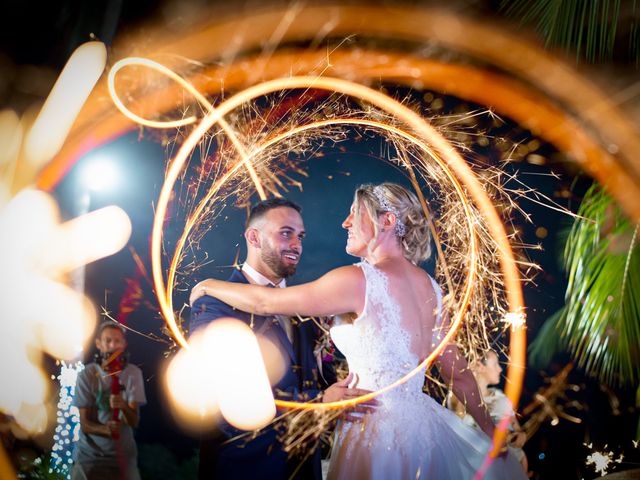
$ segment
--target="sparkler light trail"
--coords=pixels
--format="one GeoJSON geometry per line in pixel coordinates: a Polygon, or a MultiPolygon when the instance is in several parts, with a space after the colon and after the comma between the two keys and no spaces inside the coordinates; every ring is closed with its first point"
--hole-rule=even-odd
{"type": "MultiPolygon", "coordinates": [[[[230,12],[174,36],[159,28],[123,39],[118,48],[121,56],[144,53],[147,58],[161,58],[175,66],[185,58],[192,60],[186,74],[198,90],[215,95],[220,91],[235,91],[258,81],[294,74],[329,74],[366,84],[384,82],[448,92],[456,97],[493,107],[498,114],[515,120],[555,146],[602,183],[622,205],[630,217],[637,219],[640,171],[636,163],[640,146],[634,127],[615,103],[579,72],[519,34],[463,14],[458,10],[409,6],[333,5],[331,10],[319,5],[301,5],[294,2],[293,7],[272,6],[254,11],[230,12]],[[334,51],[317,46],[345,39],[349,37],[349,47],[334,51]],[[262,50],[265,38],[278,38],[286,48],[262,50]],[[436,60],[428,51],[432,48],[455,52],[452,58],[436,60]],[[389,47],[389,38],[409,43],[409,48],[389,47]],[[295,21],[286,22],[284,31],[282,19],[294,15],[295,21]],[[470,61],[460,61],[459,54],[470,61]],[[373,41],[359,42],[359,38],[373,41]]],[[[109,106],[100,100],[108,91],[103,83],[90,106],[84,110],[61,153],[39,176],[39,186],[47,190],[56,183],[81,152],[132,127],[129,119],[112,113],[109,106]]],[[[182,94],[175,89],[159,88],[147,95],[135,80],[132,86],[142,95],[135,100],[142,107],[164,112],[173,108],[182,94]]]]}
{"type": "MultiPolygon", "coordinates": [[[[354,98],[371,105],[370,110],[371,119],[339,118],[309,125],[309,129],[341,124],[364,125],[385,131],[408,142],[422,151],[415,166],[406,161],[403,166],[415,176],[414,167],[424,176],[429,176],[428,159],[436,163],[454,189],[465,213],[468,245],[465,250],[468,260],[465,271],[466,276],[458,298],[452,325],[442,341],[422,363],[402,378],[377,392],[353,400],[319,404],[275,400],[279,407],[306,409],[344,408],[372,398],[399,385],[431,364],[457,332],[467,311],[479,274],[478,261],[477,224],[482,218],[495,243],[501,265],[510,317],[522,318],[524,309],[519,276],[506,232],[497,213],[483,187],[465,161],[446,140],[421,117],[410,109],[380,92],[352,82],[336,78],[303,76],[277,79],[252,86],[223,101],[206,115],[189,134],[168,166],[165,182],[161,190],[156,209],[152,239],[152,260],[154,283],[162,313],[177,342],[186,349],[189,345],[178,327],[172,305],[173,277],[187,237],[207,203],[213,200],[225,183],[241,175],[241,167],[250,165],[251,157],[242,154],[247,150],[237,148],[240,158],[211,186],[206,197],[187,220],[187,224],[175,251],[165,287],[162,265],[162,231],[168,205],[176,182],[182,173],[194,149],[211,129],[233,111],[263,96],[277,92],[305,89],[322,90],[354,98]],[[474,215],[466,193],[471,195],[481,215],[474,215]],[[380,121],[376,117],[383,117],[387,121],[380,121]]],[[[511,362],[508,375],[507,392],[516,405],[520,391],[524,367],[525,332],[521,324],[511,323],[511,362]]],[[[248,149],[254,156],[276,142],[300,133],[304,127],[300,126],[278,136],[273,140],[268,139],[248,149]]],[[[110,83],[112,96],[117,97],[114,85],[110,83]]],[[[117,99],[120,108],[126,111],[126,107],[117,99]]],[[[135,59],[127,59],[128,64],[135,64],[135,59]]],[[[251,175],[252,182],[258,178],[251,175]]]]}
{"type": "MultiPolygon", "coordinates": [[[[142,36],[128,36],[113,47],[118,56],[141,55],[176,64],[189,58],[190,68],[177,70],[204,95],[217,96],[219,92],[235,92],[257,82],[289,75],[332,75],[368,85],[391,84],[441,92],[482,105],[530,130],[536,137],[552,144],[571,161],[604,184],[632,218],[640,219],[640,165],[637,161],[640,149],[637,133],[614,99],[594,86],[585,76],[516,32],[467,16],[466,12],[410,6],[370,5],[311,5],[293,2],[292,7],[267,6],[252,11],[230,12],[180,32],[162,27],[145,29],[142,36]],[[341,42],[348,37],[348,48],[332,50],[323,46],[341,42]],[[265,37],[273,40],[263,51],[265,37]]],[[[107,95],[107,82],[101,82],[83,109],[60,153],[38,174],[38,187],[50,191],[82,153],[133,128],[130,119],[119,114],[104,99],[107,95]]],[[[519,322],[524,312],[484,311],[478,296],[483,290],[502,297],[502,289],[484,288],[484,284],[503,284],[493,278],[494,266],[485,259],[487,239],[482,217],[474,217],[481,263],[491,268],[480,267],[468,311],[496,315],[519,322]]],[[[133,78],[136,106],[161,115],[176,108],[185,94],[172,84],[146,90],[133,78]]],[[[448,249],[446,254],[454,272],[451,279],[442,273],[447,264],[437,264],[437,279],[453,290],[457,305],[460,300],[460,283],[454,266],[464,250],[448,249]]],[[[446,207],[434,217],[444,245],[454,247],[463,243],[442,230],[450,220],[457,225],[461,212],[446,207]]],[[[176,283],[180,289],[178,266],[184,259],[174,254],[167,269],[166,304],[173,311],[171,291],[176,283]]],[[[248,155],[281,132],[276,131],[254,143],[240,135],[241,143],[248,146],[248,155]]],[[[188,216],[193,216],[192,237],[198,236],[198,217],[193,209],[188,216]]],[[[240,165],[230,180],[241,177],[246,169],[240,165]]],[[[237,160],[238,150],[219,154],[237,160]]],[[[254,183],[243,179],[239,184],[246,190],[254,183]]],[[[251,163],[257,167],[266,160],[255,157],[251,163]]],[[[426,178],[440,178],[432,167],[426,178]]],[[[186,246],[199,241],[184,235],[186,246]]],[[[256,168],[262,184],[268,175],[256,168]]],[[[222,119],[237,127],[229,115],[222,119]]],[[[464,325],[473,324],[474,316],[468,317],[464,325]]],[[[216,193],[210,203],[225,197],[216,193]]],[[[203,207],[202,214],[210,214],[211,207],[203,207]]],[[[219,165],[220,170],[227,173],[229,166],[219,165]]],[[[0,194],[11,191],[0,185],[0,194]]],[[[496,297],[487,299],[497,305],[496,297]]]]}

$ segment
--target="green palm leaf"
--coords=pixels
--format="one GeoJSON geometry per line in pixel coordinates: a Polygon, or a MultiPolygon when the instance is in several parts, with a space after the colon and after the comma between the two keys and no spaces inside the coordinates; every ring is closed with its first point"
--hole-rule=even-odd
{"type": "Polygon", "coordinates": [[[577,61],[583,57],[590,62],[609,59],[613,56],[616,37],[621,29],[629,39],[629,56],[637,62],[640,58],[640,51],[637,32],[639,22],[635,0],[621,11],[621,0],[502,0],[501,7],[507,16],[520,20],[522,24],[531,24],[545,38],[546,46],[556,46],[568,51],[574,51],[577,61]]]}
{"type": "Polygon", "coordinates": [[[565,266],[569,276],[564,308],[556,318],[552,319],[553,329],[561,334],[563,341],[579,365],[589,374],[610,385],[638,385],[640,378],[640,249],[638,245],[638,226],[631,223],[600,188],[594,185],[587,192],[579,210],[579,216],[574,223],[567,241],[564,254],[565,266]]]}
{"type": "Polygon", "coordinates": [[[527,352],[528,356],[528,365],[536,369],[543,369],[549,366],[555,354],[566,349],[566,342],[559,334],[559,323],[561,318],[564,314],[564,308],[556,312],[546,320],[536,335],[535,340],[529,344],[527,352]]]}

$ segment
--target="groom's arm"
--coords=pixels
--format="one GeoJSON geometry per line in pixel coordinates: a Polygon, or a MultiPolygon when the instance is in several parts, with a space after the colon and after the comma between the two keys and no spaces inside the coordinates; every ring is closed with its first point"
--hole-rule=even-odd
{"type": "Polygon", "coordinates": [[[197,331],[207,327],[211,323],[221,318],[236,318],[244,321],[247,314],[239,311],[219,300],[210,296],[203,296],[198,299],[191,305],[191,309],[189,327],[189,334],[192,335],[197,331]]]}

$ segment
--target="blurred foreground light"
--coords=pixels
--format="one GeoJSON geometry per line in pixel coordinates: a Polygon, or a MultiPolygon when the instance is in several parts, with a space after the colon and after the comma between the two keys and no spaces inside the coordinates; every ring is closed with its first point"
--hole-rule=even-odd
{"type": "Polygon", "coordinates": [[[6,412],[17,414],[23,402],[27,404],[36,404],[42,401],[47,392],[47,382],[43,373],[29,361],[22,345],[11,341],[1,341],[0,345],[3,349],[2,356],[10,359],[11,363],[3,361],[0,367],[0,381],[5,387],[0,390],[0,410],[6,412]]]}
{"type": "Polygon", "coordinates": [[[41,370],[42,352],[64,359],[76,358],[95,328],[96,315],[93,307],[86,297],[66,285],[64,281],[70,271],[84,264],[115,253],[125,245],[131,232],[131,224],[126,214],[119,207],[108,207],[61,224],[57,205],[51,196],[41,191],[28,189],[20,192],[0,210],[0,298],[0,317],[10,326],[0,337],[0,411],[12,417],[25,434],[39,433],[45,430],[50,419],[46,407],[49,384],[41,370]]]}
{"type": "Polygon", "coordinates": [[[57,269],[66,271],[70,271],[104,257],[112,255],[122,249],[126,244],[131,234],[132,226],[129,218],[123,210],[116,206],[110,206],[86,214],[67,222],[60,226],[54,240],[54,250],[56,254],[57,269]]]}
{"type": "Polygon", "coordinates": [[[12,110],[8,109],[0,111],[0,144],[2,147],[0,150],[0,166],[8,164],[15,160],[19,152],[22,141],[22,127],[19,116],[12,110]]]}
{"type": "Polygon", "coordinates": [[[15,417],[18,424],[27,432],[33,434],[40,434],[44,432],[47,427],[48,421],[48,414],[46,406],[41,401],[35,404],[22,403],[20,409],[16,412],[15,417]]]}
{"type": "Polygon", "coordinates": [[[56,358],[69,360],[77,358],[82,352],[86,342],[93,332],[96,321],[96,313],[91,303],[88,299],[71,288],[60,283],[43,279],[33,285],[40,291],[39,300],[47,306],[45,320],[35,327],[34,332],[40,348],[56,358]]]}
{"type": "Polygon", "coordinates": [[[273,394],[269,382],[257,340],[251,328],[243,322],[233,319],[216,320],[205,332],[206,343],[213,351],[218,358],[218,363],[221,367],[218,372],[217,384],[220,392],[219,401],[221,413],[228,422],[239,429],[250,430],[261,428],[267,424],[274,418],[276,411],[273,394]]]}
{"type": "Polygon", "coordinates": [[[276,414],[275,403],[258,343],[253,331],[244,323],[238,320],[227,318],[215,320],[205,329],[196,333],[191,337],[188,348],[181,350],[170,363],[166,375],[166,384],[174,412],[178,421],[188,430],[199,426],[201,430],[211,428],[211,422],[219,413],[232,425],[239,429],[250,430],[261,428],[270,422],[276,414]],[[199,418],[201,425],[196,425],[199,418]]]}
{"type": "Polygon", "coordinates": [[[117,183],[116,182],[118,175],[117,169],[113,161],[105,157],[99,157],[97,158],[88,160],[82,167],[81,180],[83,185],[87,188],[94,191],[102,191],[107,190],[117,183]]]}
{"type": "Polygon", "coordinates": [[[179,423],[186,429],[192,431],[200,431],[210,429],[219,415],[218,401],[215,380],[217,367],[215,354],[206,346],[205,341],[204,330],[191,336],[190,348],[180,350],[170,362],[165,375],[165,383],[174,416],[179,423]]]}
{"type": "Polygon", "coordinates": [[[0,178],[0,210],[9,202],[11,198],[11,194],[10,189],[7,182],[0,178]]]}
{"type": "Polygon", "coordinates": [[[3,233],[0,239],[0,263],[4,273],[0,278],[2,285],[6,281],[11,292],[11,286],[15,281],[11,274],[17,274],[25,271],[34,272],[38,268],[34,263],[42,250],[47,248],[46,241],[50,239],[59,221],[59,211],[54,199],[42,191],[27,189],[18,193],[0,212],[0,229],[3,233]]]}
{"type": "Polygon", "coordinates": [[[100,42],[88,42],[77,48],[69,59],[57,80],[49,96],[45,102],[36,120],[27,135],[25,143],[25,153],[27,161],[33,165],[40,166],[52,158],[61,148],[79,112],[103,71],[106,63],[107,53],[104,44],[100,42]]]}
{"type": "Polygon", "coordinates": [[[277,384],[284,376],[288,368],[288,364],[278,346],[273,341],[263,336],[257,337],[257,338],[269,381],[272,386],[277,384]]]}

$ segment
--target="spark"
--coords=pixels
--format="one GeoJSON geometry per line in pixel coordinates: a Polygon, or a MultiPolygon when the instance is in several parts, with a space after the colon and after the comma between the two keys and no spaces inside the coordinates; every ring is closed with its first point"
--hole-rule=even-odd
{"type": "Polygon", "coordinates": [[[524,327],[526,323],[526,315],[522,312],[508,312],[505,316],[503,321],[507,324],[516,329],[524,327]]]}
{"type": "MultiPolygon", "coordinates": [[[[378,391],[353,400],[321,404],[275,400],[279,407],[313,410],[348,407],[367,400],[401,384],[413,375],[423,372],[456,334],[470,306],[474,315],[478,315],[474,308],[482,305],[484,285],[501,286],[490,290],[491,304],[501,311],[517,313],[524,309],[518,272],[507,234],[484,186],[465,161],[439,133],[414,111],[382,93],[352,82],[336,78],[303,76],[277,79],[252,86],[221,102],[200,121],[189,120],[194,126],[167,167],[166,178],[157,203],[152,238],[152,262],[154,283],[162,313],[177,342],[187,349],[188,345],[173,312],[172,295],[178,267],[184,256],[183,250],[193,229],[200,224],[203,214],[215,219],[224,206],[231,190],[245,196],[271,178],[270,191],[276,195],[278,187],[283,187],[275,175],[264,173],[258,177],[250,173],[248,180],[241,173],[250,166],[257,172],[272,169],[274,155],[268,148],[291,148],[290,140],[298,139],[297,147],[308,144],[309,139],[299,135],[303,131],[312,131],[316,137],[328,129],[334,139],[346,125],[387,135],[396,149],[402,152],[395,166],[407,172],[422,202],[425,215],[432,219],[419,185],[420,180],[429,182],[434,179],[444,191],[443,207],[439,212],[437,228],[449,223],[442,236],[450,254],[457,257],[456,272],[465,272],[454,279],[445,274],[448,262],[441,258],[439,275],[447,277],[452,323],[442,342],[423,362],[402,378],[378,391]],[[161,263],[163,224],[177,179],[185,175],[187,160],[194,149],[218,123],[224,132],[239,132],[250,147],[229,149],[221,142],[220,164],[225,161],[226,168],[213,178],[203,200],[196,204],[185,222],[185,227],[172,256],[165,285],[161,263]],[[261,122],[249,121],[248,125],[258,128],[257,132],[244,129],[236,122],[242,122],[244,109],[250,109],[251,102],[261,97],[302,88],[305,95],[318,91],[338,94],[338,99],[353,98],[368,105],[357,113],[336,107],[335,103],[323,102],[321,112],[329,120],[323,121],[311,117],[307,125],[273,128],[259,115],[254,116],[261,122]]],[[[507,393],[515,404],[521,388],[524,357],[524,329],[512,327],[512,363],[509,369],[507,393]]],[[[187,83],[171,74],[180,84],[187,83]]],[[[136,60],[128,59],[127,64],[134,64],[136,60]]]]}
{"type": "MultiPolygon", "coordinates": [[[[592,464],[597,474],[598,472],[601,476],[605,476],[613,463],[622,463],[624,457],[621,453],[617,458],[614,458],[614,452],[610,451],[607,451],[607,445],[605,445],[603,451],[595,451],[587,457],[586,462],[587,467],[592,464]]],[[[591,444],[583,444],[591,449],[594,446],[591,444]]]]}

